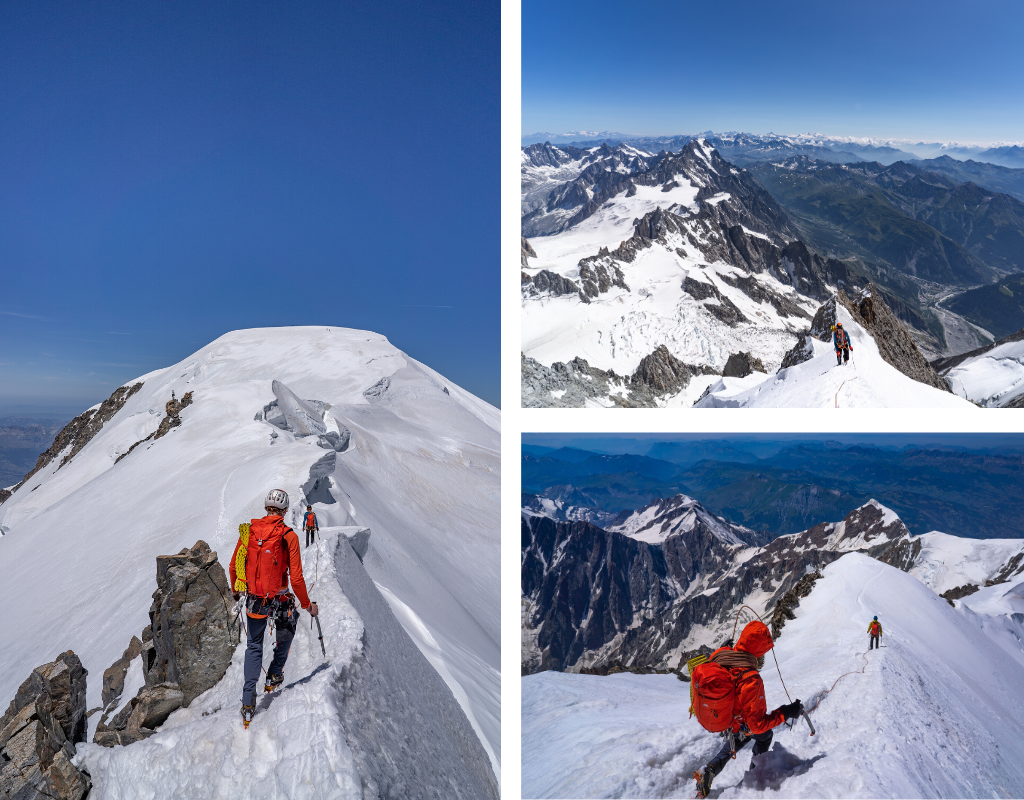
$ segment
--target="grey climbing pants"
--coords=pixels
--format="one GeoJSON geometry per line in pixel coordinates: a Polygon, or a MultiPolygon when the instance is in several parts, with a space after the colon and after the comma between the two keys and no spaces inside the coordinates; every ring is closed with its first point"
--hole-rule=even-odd
{"type": "MultiPolygon", "coordinates": [[[[243,704],[249,706],[254,705],[256,687],[262,667],[264,637],[269,617],[259,618],[247,617],[248,638],[244,664],[244,683],[242,700],[243,704]]],[[[283,671],[299,617],[298,610],[293,607],[275,620],[276,632],[276,641],[274,647],[274,657],[267,671],[267,675],[283,675],[283,671]]]]}
{"type": "MultiPolygon", "coordinates": [[[[735,735],[735,744],[737,752],[751,741],[755,741],[751,755],[756,756],[769,750],[773,737],[773,731],[769,730],[763,733],[746,736],[739,734],[735,735]]],[[[731,749],[727,738],[720,751],[708,764],[713,770],[716,775],[721,772],[725,765],[731,759],[731,749]]]]}

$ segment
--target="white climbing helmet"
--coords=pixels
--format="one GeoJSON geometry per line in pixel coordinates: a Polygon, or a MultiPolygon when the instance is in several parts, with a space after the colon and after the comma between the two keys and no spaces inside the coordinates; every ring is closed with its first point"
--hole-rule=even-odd
{"type": "Polygon", "coordinates": [[[289,505],[289,499],[287,494],[284,490],[278,489],[272,489],[266,497],[264,505],[267,508],[273,508],[283,511],[288,509],[289,505]]]}

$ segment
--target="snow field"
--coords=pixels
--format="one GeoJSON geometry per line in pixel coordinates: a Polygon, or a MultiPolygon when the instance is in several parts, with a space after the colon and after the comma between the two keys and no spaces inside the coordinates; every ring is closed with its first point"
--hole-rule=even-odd
{"type": "MultiPolygon", "coordinates": [[[[622,375],[631,375],[642,359],[664,343],[674,356],[688,363],[707,364],[721,369],[731,353],[744,350],[776,368],[796,340],[796,330],[806,326],[807,320],[783,318],[767,303],[758,303],[724,281],[719,275],[741,275],[740,271],[724,264],[702,265],[698,257],[683,259],[671,249],[656,245],[640,252],[633,263],[622,266],[629,292],[615,287],[586,304],[575,295],[531,297],[522,300],[522,352],[547,366],[556,361],[567,362],[580,355],[592,366],[622,375]],[[681,288],[686,275],[697,281],[712,284],[752,322],[732,328],[719,321],[704,307],[719,302],[713,299],[698,301],[681,288]]],[[[531,261],[531,267],[551,269],[576,280],[578,260],[585,255],[593,255],[598,245],[586,244],[545,261],[549,246],[557,253],[589,220],[561,235],[536,239],[533,246],[541,258],[531,261]]],[[[779,294],[790,294],[790,288],[766,274],[756,278],[779,294]]],[[[602,245],[617,246],[619,241],[602,240],[602,245]]],[[[803,303],[810,315],[816,308],[803,303]]],[[[692,383],[700,383],[705,376],[696,376],[692,383]]],[[[693,394],[692,386],[682,394],[693,394]]]]}
{"type": "MultiPolygon", "coordinates": [[[[285,668],[285,682],[278,694],[262,694],[264,675],[259,676],[256,715],[248,730],[243,728],[240,713],[246,640],[244,632],[227,673],[218,684],[194,700],[189,707],[174,712],[154,736],[126,747],[105,748],[94,744],[78,744],[76,762],[92,775],[94,795],[108,800],[193,797],[312,798],[362,798],[362,790],[353,755],[347,743],[332,687],[343,669],[362,648],[363,623],[340,587],[335,571],[333,552],[342,534],[333,533],[320,541],[319,576],[313,596],[317,599],[327,656],[322,655],[316,629],[308,613],[302,610],[285,668]]],[[[312,585],[315,572],[316,548],[303,549],[303,571],[312,585]]],[[[267,631],[264,642],[264,670],[272,661],[274,637],[267,631]]]]}
{"type": "MultiPolygon", "coordinates": [[[[789,694],[812,706],[821,693],[835,685],[810,714],[818,733],[813,738],[802,720],[792,729],[777,727],[772,748],[750,769],[749,745],[716,777],[712,797],[1020,797],[1024,791],[1024,668],[980,627],[977,616],[954,608],[913,577],[861,554],[851,553],[830,565],[781,633],[775,649],[789,694]],[[883,625],[883,648],[867,653],[867,624],[876,613],[883,625]]],[[[704,731],[687,715],[689,686],[673,676],[618,675],[605,678],[547,672],[522,678],[523,793],[527,797],[693,797],[692,773],[717,752],[722,740],[704,731]]],[[[770,654],[762,671],[769,710],[788,701],[770,654]]]]}
{"type": "Polygon", "coordinates": [[[700,402],[698,407],[804,407],[808,408],[861,407],[932,407],[966,409],[975,407],[964,399],[911,379],[883,360],[871,335],[856,322],[845,308],[839,306],[838,315],[851,339],[852,348],[850,364],[837,367],[833,344],[811,339],[814,358],[771,375],[754,374],[742,379],[723,378],[711,387],[709,396],[700,402]]]}
{"type": "Polygon", "coordinates": [[[950,370],[946,376],[952,391],[957,395],[978,403],[986,407],[997,407],[1024,392],[1024,340],[1001,345],[979,356],[966,360],[950,370]]]}

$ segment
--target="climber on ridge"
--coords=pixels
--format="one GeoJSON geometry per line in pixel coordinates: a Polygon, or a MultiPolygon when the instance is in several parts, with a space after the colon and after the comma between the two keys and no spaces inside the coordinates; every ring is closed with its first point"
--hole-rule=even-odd
{"type": "Polygon", "coordinates": [[[850,339],[841,322],[837,322],[832,329],[834,333],[834,343],[837,359],[837,366],[849,361],[852,350],[850,339]]]}
{"type": "Polygon", "coordinates": [[[872,622],[868,625],[869,641],[869,650],[879,648],[879,641],[882,634],[882,627],[877,616],[874,616],[872,622]]]}
{"type": "Polygon", "coordinates": [[[248,635],[244,666],[244,681],[241,712],[246,729],[254,714],[256,685],[262,668],[263,642],[269,618],[273,618],[276,629],[276,640],[273,659],[266,673],[265,692],[272,692],[283,683],[283,670],[299,617],[295,600],[315,618],[318,614],[317,605],[309,600],[302,571],[299,541],[294,531],[284,523],[283,516],[290,503],[286,491],[275,489],[269,492],[264,503],[266,516],[239,526],[239,540],[230,562],[230,577],[235,601],[244,591],[248,635]],[[288,591],[289,576],[295,597],[288,591]]]}
{"type": "Polygon", "coordinates": [[[316,516],[312,509],[311,505],[307,503],[307,509],[303,518],[303,525],[306,536],[306,547],[308,548],[315,540],[315,533],[319,530],[316,516]]]}
{"type": "MultiPolygon", "coordinates": [[[[694,702],[695,708],[702,703],[706,709],[722,700],[701,701],[701,693],[706,690],[714,691],[712,685],[717,675],[723,677],[720,667],[725,669],[734,687],[731,700],[732,718],[731,730],[737,752],[753,739],[752,757],[769,751],[773,736],[772,729],[786,721],[798,717],[803,710],[799,699],[767,713],[764,685],[758,672],[764,663],[764,655],[774,646],[770,632],[763,622],[755,620],[745,626],[734,648],[729,640],[709,656],[707,664],[700,664],[693,671],[692,683],[696,696],[694,702]]],[[[714,777],[721,771],[733,755],[732,742],[727,740],[719,752],[705,767],[702,773],[693,773],[698,782],[698,795],[707,798],[714,777]]],[[[701,708],[696,709],[698,720],[706,728],[701,708]]],[[[727,724],[722,732],[726,736],[731,729],[727,724]]]]}

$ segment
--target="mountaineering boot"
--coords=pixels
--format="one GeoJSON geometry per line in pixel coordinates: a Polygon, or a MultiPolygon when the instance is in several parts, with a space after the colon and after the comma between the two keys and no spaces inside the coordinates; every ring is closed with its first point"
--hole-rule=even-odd
{"type": "Polygon", "coordinates": [[[707,764],[702,772],[694,771],[693,776],[697,783],[697,798],[707,798],[710,792],[712,781],[715,775],[715,771],[711,764],[707,764]]]}
{"type": "Polygon", "coordinates": [[[270,693],[276,690],[283,682],[283,674],[272,675],[268,674],[266,680],[264,690],[266,693],[270,693]]]}
{"type": "Polygon", "coordinates": [[[241,709],[241,713],[245,730],[247,729],[253,717],[255,709],[254,705],[243,705],[241,709]]]}

